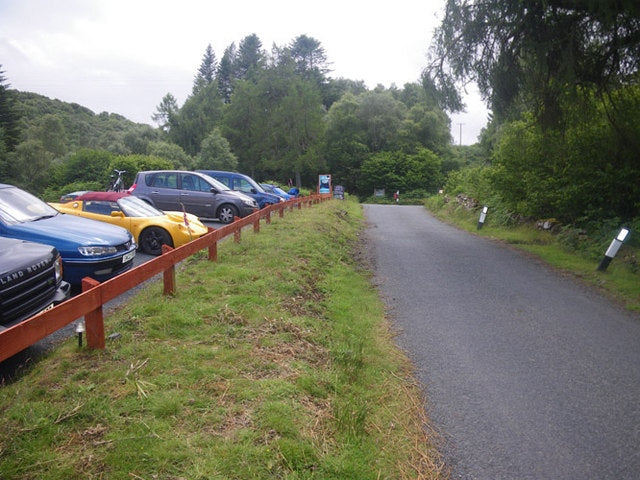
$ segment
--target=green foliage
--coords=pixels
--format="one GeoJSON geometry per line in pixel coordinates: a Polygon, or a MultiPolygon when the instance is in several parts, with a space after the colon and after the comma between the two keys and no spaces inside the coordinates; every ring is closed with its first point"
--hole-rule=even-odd
{"type": "Polygon", "coordinates": [[[81,181],[96,181],[101,182],[106,187],[108,184],[108,176],[111,171],[110,166],[116,157],[111,153],[104,151],[85,149],[81,149],[70,156],[56,168],[55,177],[55,183],[59,185],[66,185],[81,181]]]}
{"type": "Polygon", "coordinates": [[[495,189],[508,207],[518,214],[540,218],[553,217],[565,223],[571,223],[615,217],[627,219],[640,215],[640,184],[638,180],[638,153],[640,149],[640,88],[631,87],[617,90],[604,105],[594,99],[590,104],[564,108],[571,121],[561,130],[544,129],[529,116],[503,126],[495,150],[492,177],[495,189]],[[621,142],[621,135],[627,140],[621,142]]]}
{"type": "Polygon", "coordinates": [[[188,98],[178,112],[169,117],[169,139],[180,146],[188,155],[194,156],[199,152],[202,142],[210,132],[220,124],[222,117],[222,109],[223,103],[218,91],[217,84],[212,83],[198,89],[193,95],[188,98]]]}
{"type": "Polygon", "coordinates": [[[216,128],[203,140],[201,148],[195,163],[195,168],[200,169],[235,171],[238,163],[237,159],[230,149],[229,142],[220,134],[220,129],[216,128]]]}
{"type": "Polygon", "coordinates": [[[186,154],[182,148],[176,144],[163,141],[149,142],[147,153],[151,156],[161,158],[166,160],[172,164],[174,168],[189,170],[192,169],[194,162],[193,158],[186,154]]]}
{"type": "Polygon", "coordinates": [[[378,188],[383,188],[387,191],[392,192],[399,190],[403,194],[410,191],[418,191],[435,193],[440,187],[443,179],[441,171],[441,162],[438,156],[426,149],[420,149],[416,154],[411,155],[400,152],[380,152],[370,157],[364,161],[361,169],[360,192],[372,192],[378,188]]]}
{"type": "Polygon", "coordinates": [[[53,161],[53,155],[49,152],[45,150],[41,142],[34,140],[29,140],[19,144],[14,151],[8,154],[8,161],[11,167],[7,173],[7,181],[31,192],[41,192],[46,186],[49,180],[49,170],[53,161]]]}
{"type": "Polygon", "coordinates": [[[14,91],[10,90],[0,64],[0,143],[4,145],[3,150],[10,151],[16,146],[19,141],[19,123],[20,115],[17,108],[17,99],[14,91]]]}
{"type": "MultiPolygon", "coordinates": [[[[432,50],[433,61],[427,70],[429,76],[445,93],[444,97],[459,101],[455,91],[456,81],[460,84],[471,78],[476,80],[484,97],[491,100],[493,112],[502,119],[513,118],[522,108],[534,112],[543,126],[561,125],[563,97],[568,93],[576,93],[576,88],[585,86],[600,91],[611,91],[638,71],[640,55],[640,38],[636,35],[640,24],[640,9],[637,2],[629,1],[612,2],[582,1],[567,2],[527,0],[512,2],[493,0],[470,3],[465,0],[447,0],[445,10],[445,16],[435,34],[432,50]]],[[[450,107],[457,109],[460,105],[451,100],[450,107]]]]}

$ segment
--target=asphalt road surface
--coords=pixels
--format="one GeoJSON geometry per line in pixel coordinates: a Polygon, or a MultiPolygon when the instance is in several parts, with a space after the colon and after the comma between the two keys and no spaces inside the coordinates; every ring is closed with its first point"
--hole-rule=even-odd
{"type": "Polygon", "coordinates": [[[366,205],[367,237],[371,245],[378,284],[392,322],[399,332],[398,341],[413,361],[426,394],[428,414],[443,437],[443,452],[453,479],[582,479],[640,479],[640,317],[626,312],[593,291],[510,248],[441,223],[420,207],[366,205]]]}

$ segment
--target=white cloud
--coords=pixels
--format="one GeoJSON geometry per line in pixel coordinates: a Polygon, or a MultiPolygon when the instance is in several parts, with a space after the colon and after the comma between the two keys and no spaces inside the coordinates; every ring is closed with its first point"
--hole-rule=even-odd
{"type": "MultiPolygon", "coordinates": [[[[370,89],[378,85],[402,87],[405,83],[417,81],[425,65],[432,32],[438,24],[444,1],[420,2],[401,0],[392,3],[334,0],[305,4],[291,0],[248,0],[244,2],[215,2],[203,0],[184,0],[178,4],[172,0],[62,0],[55,2],[44,0],[1,0],[0,5],[0,62],[11,87],[83,105],[97,112],[107,111],[121,114],[134,121],[147,123],[165,94],[171,92],[181,104],[190,92],[194,76],[207,45],[211,44],[219,60],[227,46],[253,33],[259,37],[268,52],[274,44],[281,46],[289,43],[299,35],[305,34],[320,41],[333,69],[331,76],[363,80],[370,89]]],[[[473,143],[479,130],[486,122],[486,111],[473,106],[463,121],[470,137],[463,135],[463,143],[473,143]]],[[[452,116],[452,135],[457,126],[452,116]]]]}

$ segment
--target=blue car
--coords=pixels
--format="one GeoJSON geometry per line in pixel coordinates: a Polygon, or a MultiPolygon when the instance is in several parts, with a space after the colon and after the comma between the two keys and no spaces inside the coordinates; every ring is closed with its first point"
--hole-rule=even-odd
{"type": "Polygon", "coordinates": [[[131,268],[136,251],[136,245],[130,233],[125,229],[106,223],[60,213],[49,205],[31,194],[11,185],[0,184],[0,236],[47,244],[55,247],[61,255],[63,264],[63,279],[74,286],[79,286],[83,277],[90,277],[101,282],[109,279],[131,268]]]}
{"type": "Polygon", "coordinates": [[[195,171],[214,178],[232,190],[241,192],[253,198],[261,209],[270,204],[276,204],[283,201],[279,196],[265,191],[257,182],[247,175],[235,172],[207,170],[197,170],[195,171]]]}
{"type": "Polygon", "coordinates": [[[289,200],[292,197],[278,186],[273,184],[264,183],[260,183],[260,185],[266,192],[271,193],[277,195],[285,200],[289,200]]]}

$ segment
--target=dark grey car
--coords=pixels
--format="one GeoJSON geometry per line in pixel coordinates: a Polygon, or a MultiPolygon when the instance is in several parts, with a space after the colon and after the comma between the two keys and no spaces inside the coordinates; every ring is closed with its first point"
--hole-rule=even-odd
{"type": "Polygon", "coordinates": [[[223,223],[231,223],[235,216],[242,217],[249,215],[258,207],[257,203],[251,198],[238,192],[234,192],[221,183],[210,177],[196,172],[173,170],[159,170],[139,172],[129,192],[161,210],[174,211],[185,211],[201,218],[216,219],[223,223]]]}

